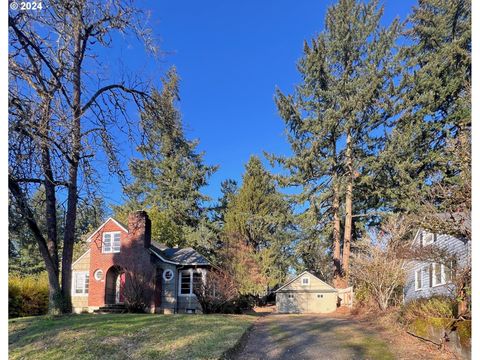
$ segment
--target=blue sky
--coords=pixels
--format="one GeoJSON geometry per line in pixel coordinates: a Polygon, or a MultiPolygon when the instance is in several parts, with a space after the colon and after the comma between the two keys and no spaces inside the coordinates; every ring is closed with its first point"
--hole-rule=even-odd
{"type": "MultiPolygon", "coordinates": [[[[290,93],[299,79],[295,64],[302,54],[303,42],[312,38],[323,29],[326,10],[334,1],[314,0],[295,0],[192,1],[142,1],[141,6],[151,11],[151,26],[160,40],[160,47],[164,54],[159,62],[148,59],[138,46],[120,44],[123,61],[125,67],[159,77],[171,66],[175,65],[182,80],[180,90],[181,101],[179,105],[188,137],[200,139],[199,149],[205,152],[205,163],[220,165],[219,169],[203,192],[215,199],[220,195],[220,182],[228,177],[240,181],[246,161],[253,153],[262,157],[263,151],[279,154],[289,154],[289,147],[284,134],[284,125],[277,113],[273,98],[276,86],[286,93],[290,93]]],[[[384,24],[388,24],[396,17],[404,20],[416,1],[390,1],[385,2],[384,24]]],[[[121,203],[121,187],[117,184],[110,187],[106,194],[107,203],[121,203]]]]}

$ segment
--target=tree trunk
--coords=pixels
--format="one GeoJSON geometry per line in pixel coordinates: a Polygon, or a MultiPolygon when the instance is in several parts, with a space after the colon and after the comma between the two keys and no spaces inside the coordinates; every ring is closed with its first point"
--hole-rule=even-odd
{"type": "Polygon", "coordinates": [[[340,186],[338,176],[338,171],[337,152],[335,139],[334,135],[332,143],[332,155],[335,160],[332,173],[333,193],[332,209],[333,215],[333,263],[334,267],[333,282],[334,287],[339,288],[345,288],[342,269],[341,258],[341,248],[340,239],[341,235],[340,204],[340,186]]]}
{"type": "Polygon", "coordinates": [[[55,188],[48,147],[44,147],[42,150],[42,161],[46,178],[44,185],[45,189],[45,197],[47,233],[47,249],[51,262],[45,261],[49,282],[49,314],[59,314],[64,312],[65,299],[61,290],[59,279],[59,271],[58,266],[59,262],[58,255],[58,250],[56,202],[55,188]],[[51,266],[49,263],[56,264],[56,266],[51,266]]]}
{"type": "Polygon", "coordinates": [[[39,247],[39,250],[44,260],[49,282],[49,306],[48,310],[50,314],[58,314],[63,312],[63,298],[58,275],[59,274],[58,263],[50,255],[49,249],[46,241],[42,234],[40,229],[34,218],[33,213],[29,206],[26,198],[17,182],[9,176],[9,188],[16,202],[16,203],[28,226],[35,238],[39,247]]]}
{"type": "Polygon", "coordinates": [[[385,311],[388,307],[388,300],[383,297],[382,296],[379,300],[378,305],[379,303],[379,307],[381,311],[385,311]]]}
{"type": "MultiPolygon", "coordinates": [[[[62,260],[62,291],[65,301],[64,312],[72,312],[71,295],[71,269],[73,253],[73,247],[75,239],[75,231],[77,211],[78,195],[78,168],[80,160],[81,144],[81,118],[82,114],[81,109],[81,65],[83,56],[82,49],[82,37],[80,25],[80,20],[77,20],[77,25],[74,32],[75,43],[73,61],[73,114],[71,136],[71,142],[72,146],[68,188],[67,207],[65,223],[62,260]]],[[[83,9],[79,9],[79,18],[82,10],[83,9]]]]}
{"type": "Polygon", "coordinates": [[[344,232],[343,255],[343,271],[346,282],[348,285],[349,273],[350,247],[351,243],[352,231],[352,207],[353,185],[353,175],[352,142],[350,130],[347,132],[346,149],[347,185],[346,195],[345,200],[345,223],[344,232]]]}
{"type": "Polygon", "coordinates": [[[49,284],[49,300],[48,313],[51,314],[56,315],[64,313],[64,297],[60,285],[58,274],[58,270],[53,269],[48,265],[46,265],[47,272],[49,284]]]}
{"type": "Polygon", "coordinates": [[[333,281],[334,287],[340,287],[341,283],[342,273],[340,247],[340,221],[339,210],[340,206],[339,191],[337,176],[335,174],[334,179],[334,185],[333,204],[332,208],[333,212],[333,258],[334,270],[333,281]]]}
{"type": "MultiPolygon", "coordinates": [[[[47,236],[46,240],[49,254],[54,264],[59,264],[58,251],[57,220],[56,186],[51,161],[50,151],[48,143],[50,136],[51,98],[43,100],[43,105],[41,125],[42,141],[40,146],[41,150],[41,163],[45,179],[43,184],[45,189],[45,198],[46,230],[47,236]]],[[[58,267],[57,265],[56,274],[57,281],[59,276],[58,267]]]]}

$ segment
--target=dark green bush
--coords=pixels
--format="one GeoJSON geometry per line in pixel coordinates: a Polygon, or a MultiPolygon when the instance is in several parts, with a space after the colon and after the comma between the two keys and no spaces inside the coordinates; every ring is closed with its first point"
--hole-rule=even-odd
{"type": "Polygon", "coordinates": [[[236,301],[237,306],[242,309],[245,310],[249,310],[258,305],[259,300],[259,296],[249,295],[240,295],[236,301]]]}
{"type": "Polygon", "coordinates": [[[9,318],[22,317],[27,316],[42,315],[48,313],[48,299],[49,295],[48,284],[48,280],[46,274],[41,274],[22,277],[18,276],[13,276],[9,277],[9,318]]]}
{"type": "Polygon", "coordinates": [[[411,301],[404,305],[400,311],[400,321],[405,324],[410,324],[418,319],[437,318],[447,318],[452,319],[456,317],[456,304],[453,299],[443,296],[436,296],[429,298],[423,298],[411,301]]]}

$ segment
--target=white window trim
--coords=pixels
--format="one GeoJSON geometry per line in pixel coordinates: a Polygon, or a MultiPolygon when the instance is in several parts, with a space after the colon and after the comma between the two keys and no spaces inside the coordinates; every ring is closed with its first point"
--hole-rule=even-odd
{"type": "Polygon", "coordinates": [[[170,281],[174,280],[174,272],[170,269],[168,269],[164,271],[162,276],[164,281],[166,282],[170,282],[170,281]],[[173,276],[169,279],[166,278],[166,275],[168,272],[172,274],[170,275],[173,276]]]}
{"type": "Polygon", "coordinates": [[[433,244],[435,239],[435,235],[432,233],[426,233],[423,238],[423,246],[425,246],[433,244]],[[428,242],[427,240],[428,238],[428,242]]]}
{"type": "Polygon", "coordinates": [[[115,231],[113,232],[104,232],[102,235],[102,253],[107,253],[105,254],[112,253],[118,253],[120,252],[120,248],[118,251],[113,251],[113,241],[115,233],[120,235],[120,246],[121,244],[121,232],[119,231],[115,231]],[[111,238],[111,250],[109,251],[105,251],[104,244],[105,243],[104,240],[106,234],[110,234],[111,238]]]}
{"type": "Polygon", "coordinates": [[[97,281],[102,281],[104,276],[103,271],[102,269],[99,269],[95,270],[95,271],[93,275],[94,275],[94,279],[97,281]],[[97,276],[100,272],[101,274],[100,278],[97,278],[97,276]]]}
{"type": "Polygon", "coordinates": [[[423,268],[420,268],[415,271],[414,279],[415,287],[415,291],[418,291],[423,289],[424,287],[423,280],[423,276],[422,271],[423,273],[423,268]],[[420,275],[420,279],[421,285],[422,286],[418,287],[417,276],[418,272],[420,275]]]}
{"type": "Polygon", "coordinates": [[[203,274],[202,275],[202,282],[205,283],[205,271],[201,269],[190,269],[186,270],[181,270],[179,271],[178,282],[178,296],[185,297],[189,297],[196,296],[193,292],[193,274],[194,272],[203,274]],[[183,294],[181,293],[182,273],[189,273],[190,275],[190,290],[189,294],[183,294]]]}
{"type": "MultiPolygon", "coordinates": [[[[77,274],[82,274],[89,277],[89,272],[87,271],[75,271],[73,272],[72,273],[72,279],[73,279],[72,283],[72,287],[71,292],[72,296],[80,297],[84,297],[88,296],[88,292],[89,291],[85,292],[85,285],[82,293],[76,293],[76,282],[77,274]]],[[[89,283],[89,287],[90,289],[90,285],[89,283]]]]}
{"type": "Polygon", "coordinates": [[[432,266],[432,287],[441,286],[446,284],[445,279],[444,266],[443,264],[433,263],[432,266]],[[440,266],[440,273],[441,281],[438,283],[437,284],[435,273],[436,275],[436,269],[439,264],[440,266]]]}
{"type": "Polygon", "coordinates": [[[306,286],[310,285],[310,278],[308,277],[302,277],[301,280],[301,284],[302,286],[306,286]],[[304,284],[304,280],[307,280],[306,284],[305,282],[304,284]]]}

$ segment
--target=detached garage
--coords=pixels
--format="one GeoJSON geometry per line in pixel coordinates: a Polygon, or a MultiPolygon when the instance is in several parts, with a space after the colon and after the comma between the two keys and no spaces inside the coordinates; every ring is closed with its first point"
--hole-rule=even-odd
{"type": "Polygon", "coordinates": [[[286,283],[276,291],[276,302],[277,312],[282,313],[329,313],[335,311],[337,307],[337,290],[309,272],[305,271],[299,275],[286,283]]]}

